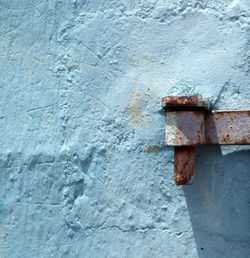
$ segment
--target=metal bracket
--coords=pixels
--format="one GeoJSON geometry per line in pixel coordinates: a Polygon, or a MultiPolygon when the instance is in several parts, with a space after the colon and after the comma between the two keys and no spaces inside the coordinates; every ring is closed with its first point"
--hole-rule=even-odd
{"type": "Polygon", "coordinates": [[[195,146],[208,145],[250,145],[250,110],[216,111],[210,111],[209,108],[210,105],[208,100],[200,96],[167,96],[162,99],[162,106],[165,111],[166,139],[166,145],[175,147],[175,181],[177,185],[182,185],[191,184],[194,173],[195,153],[195,146]]]}

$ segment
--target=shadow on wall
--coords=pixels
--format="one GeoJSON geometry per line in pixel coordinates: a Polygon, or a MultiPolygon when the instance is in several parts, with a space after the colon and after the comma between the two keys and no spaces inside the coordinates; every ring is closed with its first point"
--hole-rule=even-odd
{"type": "Polygon", "coordinates": [[[193,185],[183,187],[195,239],[197,250],[200,257],[242,257],[249,257],[250,251],[250,210],[249,205],[250,201],[249,194],[250,151],[243,151],[237,152],[223,156],[219,146],[197,147],[196,160],[196,166],[195,177],[193,185]]]}

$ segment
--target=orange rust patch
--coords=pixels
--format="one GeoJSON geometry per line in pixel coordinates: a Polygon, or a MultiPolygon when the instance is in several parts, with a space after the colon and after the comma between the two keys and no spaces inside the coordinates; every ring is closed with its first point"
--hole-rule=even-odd
{"type": "Polygon", "coordinates": [[[184,185],[189,184],[194,174],[195,153],[195,148],[193,147],[188,147],[184,146],[186,147],[175,147],[175,172],[174,176],[176,184],[179,185],[184,185]]]}

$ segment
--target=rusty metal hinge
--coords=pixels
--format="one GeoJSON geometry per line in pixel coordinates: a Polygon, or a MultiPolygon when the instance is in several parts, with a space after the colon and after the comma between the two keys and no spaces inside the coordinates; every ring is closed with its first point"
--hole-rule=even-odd
{"type": "Polygon", "coordinates": [[[200,96],[167,96],[162,99],[162,105],[165,110],[166,140],[166,145],[175,147],[175,181],[177,185],[191,184],[192,178],[194,174],[195,146],[206,145],[250,145],[250,110],[240,110],[226,111],[222,110],[210,111],[209,108],[210,105],[208,100],[200,96]]]}

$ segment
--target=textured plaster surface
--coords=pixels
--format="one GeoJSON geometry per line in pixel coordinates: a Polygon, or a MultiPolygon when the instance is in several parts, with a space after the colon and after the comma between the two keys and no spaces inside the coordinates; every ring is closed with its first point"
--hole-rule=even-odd
{"type": "Polygon", "coordinates": [[[161,110],[160,98],[167,95],[196,94],[209,98],[214,109],[248,109],[250,95],[249,62],[250,58],[249,1],[245,0],[192,0],[81,0],[38,0],[0,0],[0,258],[15,258],[82,257],[86,258],[217,257],[249,257],[250,236],[249,231],[249,190],[248,183],[250,162],[248,147],[203,147],[197,149],[195,177],[193,186],[176,187],[173,178],[173,149],[165,147],[164,115],[161,110]]]}

